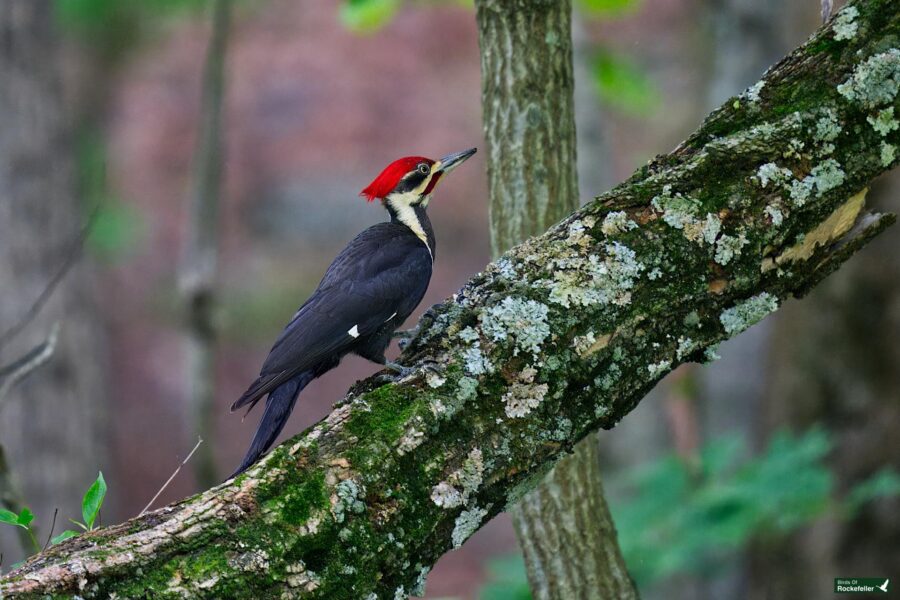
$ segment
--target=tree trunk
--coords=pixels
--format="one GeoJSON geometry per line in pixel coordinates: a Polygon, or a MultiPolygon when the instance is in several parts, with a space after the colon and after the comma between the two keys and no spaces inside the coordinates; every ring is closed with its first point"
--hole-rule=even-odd
{"type": "MultiPolygon", "coordinates": [[[[491,204],[491,241],[496,256],[565,217],[579,206],[577,174],[571,3],[522,0],[514,7],[497,0],[476,2],[482,63],[484,117],[491,204]]],[[[511,509],[519,543],[523,550],[533,596],[538,599],[611,597],[608,592],[617,591],[616,597],[636,597],[617,544],[615,530],[602,490],[596,439],[592,435],[550,471],[545,481],[511,509]]]]}
{"type": "Polygon", "coordinates": [[[525,495],[512,511],[517,533],[523,550],[533,597],[553,599],[621,599],[636,598],[637,594],[618,545],[616,530],[604,496],[599,466],[600,454],[597,434],[590,434],[575,446],[575,452],[560,461],[537,488],[525,495]]]}
{"type": "Polygon", "coordinates": [[[225,58],[230,26],[231,0],[215,0],[212,4],[212,32],[204,68],[198,137],[192,185],[189,199],[190,219],[185,255],[180,275],[180,282],[185,301],[186,315],[189,395],[194,433],[204,440],[198,450],[194,465],[197,481],[203,489],[220,481],[215,464],[215,379],[217,330],[216,319],[217,296],[216,285],[219,245],[219,221],[224,153],[222,134],[222,117],[225,89],[225,58]]]}
{"type": "MultiPolygon", "coordinates": [[[[0,232],[0,332],[20,323],[48,285],[80,248],[82,210],[77,200],[72,139],[63,104],[60,75],[61,51],[51,0],[6,0],[0,8],[0,232]]],[[[55,321],[61,324],[59,342],[52,360],[20,383],[5,400],[0,421],[0,442],[4,446],[12,473],[22,484],[25,500],[38,517],[35,523],[46,532],[55,507],[64,517],[80,515],[80,496],[95,477],[105,456],[107,348],[92,295],[95,288],[91,268],[84,258],[67,273],[37,317],[15,337],[3,335],[1,362],[7,362],[44,339],[55,321]]],[[[17,554],[4,545],[5,564],[13,563],[17,554]]]]}
{"type": "Polygon", "coordinates": [[[133,520],[68,540],[35,557],[0,581],[0,591],[8,598],[77,592],[81,597],[244,598],[272,597],[391,598],[419,592],[431,565],[505,507],[518,502],[569,449],[599,427],[610,428],[623,418],[658,380],[681,362],[704,360],[705,350],[758,322],[790,296],[805,293],[895,220],[862,210],[867,184],[900,160],[884,147],[900,143],[900,131],[870,125],[884,120],[883,111],[900,108],[900,50],[892,47],[900,34],[900,9],[894,0],[855,1],[855,28],[825,28],[773,69],[753,94],[729,100],[680,146],[541,235],[515,247],[427,315],[400,360],[420,368],[406,378],[386,384],[370,379],[356,385],[327,418],[279,447],[238,479],[133,520]]]}

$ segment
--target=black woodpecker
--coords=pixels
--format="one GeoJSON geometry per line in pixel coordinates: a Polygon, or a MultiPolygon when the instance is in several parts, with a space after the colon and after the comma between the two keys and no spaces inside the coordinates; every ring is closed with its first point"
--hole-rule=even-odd
{"type": "Polygon", "coordinates": [[[429,284],[435,252],[435,235],[426,210],[433,191],[441,178],[474,154],[477,150],[473,148],[436,160],[415,156],[401,158],[388,165],[360,195],[371,201],[379,198],[390,215],[390,221],[377,224],[358,234],[332,262],[315,291],[296,313],[276,341],[262,367],[259,376],[232,406],[231,411],[247,406],[248,413],[263,396],[267,396],[263,414],[248,451],[232,478],[249,468],[274,442],[291,414],[299,394],[311,381],[337,366],[345,355],[352,353],[402,372],[403,368],[387,361],[384,353],[395,331],[419,304],[429,284]]]}

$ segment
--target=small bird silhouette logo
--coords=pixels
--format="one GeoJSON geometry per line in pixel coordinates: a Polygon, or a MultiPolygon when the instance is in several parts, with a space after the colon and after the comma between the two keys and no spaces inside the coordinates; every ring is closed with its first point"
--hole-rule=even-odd
{"type": "Polygon", "coordinates": [[[881,586],[877,586],[882,592],[887,593],[888,589],[888,585],[890,580],[889,578],[885,580],[885,581],[881,586]]]}

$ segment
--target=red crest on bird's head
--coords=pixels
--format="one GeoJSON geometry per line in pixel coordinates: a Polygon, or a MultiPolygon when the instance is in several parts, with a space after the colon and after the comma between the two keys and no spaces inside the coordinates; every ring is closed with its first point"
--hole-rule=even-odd
{"type": "Polygon", "coordinates": [[[390,164],[364,189],[360,192],[360,196],[366,197],[369,202],[373,201],[377,198],[383,199],[394,190],[403,177],[415,169],[420,163],[425,163],[430,166],[434,164],[434,160],[425,157],[417,156],[408,156],[396,160],[390,164]]]}

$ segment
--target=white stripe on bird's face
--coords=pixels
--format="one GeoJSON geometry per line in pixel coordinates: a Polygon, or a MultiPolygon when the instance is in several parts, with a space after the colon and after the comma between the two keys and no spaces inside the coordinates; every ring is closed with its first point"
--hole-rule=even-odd
{"type": "MultiPolygon", "coordinates": [[[[420,199],[419,191],[415,190],[407,192],[388,195],[386,201],[396,215],[398,220],[405,225],[424,243],[430,254],[433,261],[433,253],[428,242],[427,236],[414,208],[414,204],[419,203],[420,199]]],[[[424,198],[421,203],[427,204],[428,198],[424,198]]]]}
{"type": "Polygon", "coordinates": [[[352,328],[347,331],[347,332],[350,336],[354,338],[358,338],[360,334],[359,335],[358,325],[354,325],[352,328]]]}

